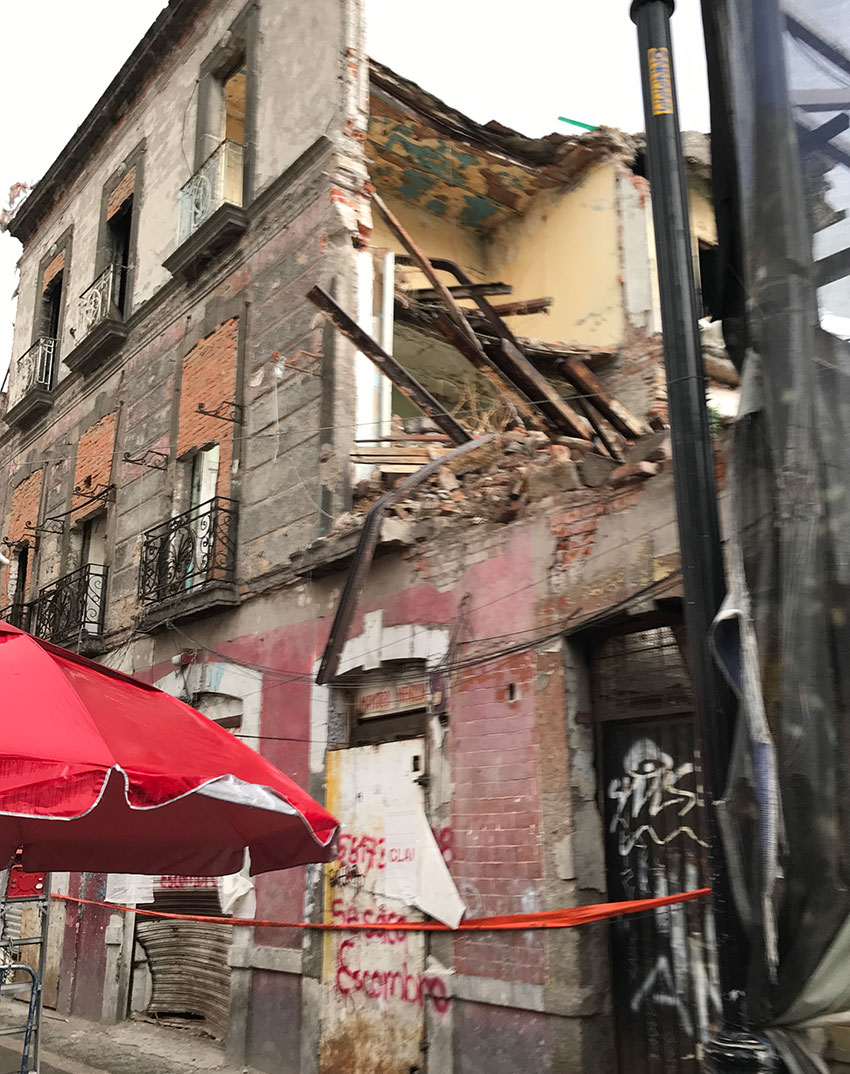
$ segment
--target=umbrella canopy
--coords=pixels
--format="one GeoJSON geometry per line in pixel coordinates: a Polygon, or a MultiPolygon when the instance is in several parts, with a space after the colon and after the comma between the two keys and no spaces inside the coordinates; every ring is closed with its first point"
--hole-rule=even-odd
{"type": "Polygon", "coordinates": [[[0,622],[0,862],[6,863],[22,847],[24,869],[222,876],[242,868],[245,848],[250,849],[252,874],[335,858],[338,822],[305,792],[260,755],[200,713],[168,694],[0,622]]]}

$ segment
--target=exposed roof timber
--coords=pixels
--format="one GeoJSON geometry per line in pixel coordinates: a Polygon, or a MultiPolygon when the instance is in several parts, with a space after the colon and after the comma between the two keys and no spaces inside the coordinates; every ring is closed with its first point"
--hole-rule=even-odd
{"type": "Polygon", "coordinates": [[[597,131],[581,136],[553,133],[541,138],[530,138],[495,121],[480,124],[417,85],[374,60],[370,60],[370,81],[373,89],[384,93],[417,114],[445,136],[485,150],[498,153],[532,168],[565,168],[564,179],[568,179],[571,172],[584,169],[577,163],[587,156],[596,156],[601,148],[606,153],[622,154],[630,159],[634,154],[634,144],[631,138],[614,128],[600,127],[597,131]]]}
{"type": "Polygon", "coordinates": [[[485,233],[509,219],[523,215],[535,194],[576,185],[596,162],[615,157],[630,165],[636,154],[635,140],[610,127],[581,135],[553,134],[543,138],[529,138],[497,123],[479,124],[380,64],[372,62],[369,129],[366,146],[372,182],[387,196],[410,202],[436,216],[485,233]]]}

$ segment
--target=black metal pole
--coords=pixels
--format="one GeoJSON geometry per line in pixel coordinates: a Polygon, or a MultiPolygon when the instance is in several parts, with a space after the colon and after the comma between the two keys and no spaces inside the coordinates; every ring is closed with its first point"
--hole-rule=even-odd
{"type": "Polygon", "coordinates": [[[718,940],[718,959],[725,1026],[717,1040],[706,1043],[706,1054],[718,1070],[763,1070],[772,1068],[772,1058],[761,1040],[740,1031],[746,1023],[747,944],[735,910],[713,802],[722,798],[731,751],[734,717],[729,695],[712,658],[708,642],[711,624],[725,594],[725,588],[712,449],[705,395],[705,380],[700,341],[684,161],[681,147],[669,20],[675,6],[674,0],[632,0],[631,17],[637,25],[647,142],[646,153],[654,222],[674,478],[690,667],[702,746],[708,801],[711,883],[718,940]]]}

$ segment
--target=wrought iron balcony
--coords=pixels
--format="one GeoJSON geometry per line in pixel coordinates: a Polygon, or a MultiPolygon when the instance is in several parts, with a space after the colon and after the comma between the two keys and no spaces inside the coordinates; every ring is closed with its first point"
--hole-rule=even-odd
{"type": "Polygon", "coordinates": [[[37,390],[50,391],[53,385],[54,365],[57,343],[56,339],[48,337],[40,337],[32,347],[14,362],[9,388],[9,405],[10,409],[25,398],[29,393],[37,390]]]}
{"type": "Polygon", "coordinates": [[[16,601],[0,610],[0,621],[8,623],[23,630],[29,630],[32,605],[26,602],[16,601]]]}
{"type": "Polygon", "coordinates": [[[216,148],[179,192],[178,246],[191,236],[217,209],[226,204],[241,207],[243,200],[244,147],[236,142],[225,140],[216,148]]]}
{"type": "Polygon", "coordinates": [[[238,515],[236,502],[219,496],[174,517],[146,532],[140,565],[139,598],[142,603],[151,603],[188,595],[217,583],[233,583],[235,576],[235,552],[238,515]]]}
{"type": "Polygon", "coordinates": [[[95,326],[108,319],[116,319],[121,316],[118,306],[123,275],[126,270],[122,265],[110,264],[80,297],[78,309],[78,329],[77,342],[81,341],[95,326]]]}
{"type": "Polygon", "coordinates": [[[103,631],[107,570],[106,566],[89,564],[62,577],[40,590],[38,598],[33,604],[31,616],[33,631],[37,636],[56,643],[69,642],[73,640],[100,636],[103,631]]]}

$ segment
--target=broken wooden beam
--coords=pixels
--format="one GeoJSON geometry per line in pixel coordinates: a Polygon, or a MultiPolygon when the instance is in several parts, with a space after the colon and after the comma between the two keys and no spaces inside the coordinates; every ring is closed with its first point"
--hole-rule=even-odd
{"type": "Polygon", "coordinates": [[[548,311],[554,300],[550,297],[541,298],[491,305],[491,309],[500,317],[536,314],[548,311]]]}
{"type": "Polygon", "coordinates": [[[564,377],[572,386],[591,398],[592,405],[600,412],[618,433],[628,439],[635,439],[649,432],[649,427],[645,422],[631,414],[623,404],[609,396],[593,373],[579,359],[571,358],[559,362],[558,366],[564,377]]]}
{"type": "Polygon", "coordinates": [[[590,439],[590,426],[586,419],[577,413],[560,395],[547,379],[528,360],[519,348],[510,339],[505,338],[501,339],[501,358],[498,363],[514,383],[518,384],[529,397],[533,399],[538,409],[558,433],[590,439]]]}
{"type": "Polygon", "coordinates": [[[623,463],[623,456],[611,441],[610,441],[588,401],[584,398],[579,397],[574,400],[577,408],[588,421],[605,452],[612,459],[618,462],[623,463]]]}
{"type": "Polygon", "coordinates": [[[307,297],[341,332],[389,378],[403,394],[418,406],[455,444],[462,444],[472,440],[471,434],[413,377],[348,315],[324,289],[315,285],[308,293],[307,297]]]}
{"type": "MultiPolygon", "coordinates": [[[[470,299],[479,295],[490,296],[509,295],[513,293],[512,285],[500,282],[465,285],[453,285],[448,287],[449,293],[456,299],[470,299]]],[[[438,300],[442,298],[435,288],[418,288],[406,290],[406,295],[418,301],[431,301],[438,300]]]]}
{"type": "Polygon", "coordinates": [[[347,576],[316,677],[316,682],[323,686],[336,677],[342,652],[361,593],[379,541],[382,520],[387,510],[436,473],[443,465],[450,465],[468,453],[497,441],[497,434],[490,433],[476,439],[468,441],[452,449],[448,454],[421,467],[398,483],[394,488],[376,501],[367,513],[359,538],[353,561],[347,576]]]}

